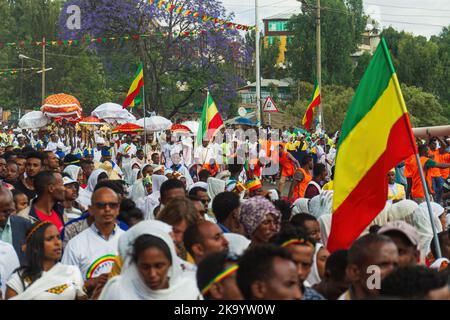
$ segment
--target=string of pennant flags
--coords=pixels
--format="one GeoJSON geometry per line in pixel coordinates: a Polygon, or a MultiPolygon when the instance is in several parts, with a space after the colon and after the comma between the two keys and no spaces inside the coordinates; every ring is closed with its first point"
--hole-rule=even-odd
{"type": "Polygon", "coordinates": [[[0,69],[0,75],[14,75],[19,73],[23,73],[35,70],[40,70],[40,68],[11,68],[9,69],[0,69]]]}
{"type": "MultiPolygon", "coordinates": [[[[4,47],[14,47],[37,46],[71,46],[83,44],[101,43],[105,43],[117,41],[126,41],[133,40],[137,41],[143,38],[154,36],[167,36],[170,34],[167,32],[157,32],[152,34],[132,35],[121,36],[111,37],[94,37],[86,36],[80,39],[61,40],[41,41],[32,41],[26,40],[11,42],[0,42],[0,49],[4,47]]],[[[206,29],[190,31],[185,31],[174,34],[182,38],[199,35],[204,35],[211,32],[225,31],[225,28],[216,28],[207,30],[206,29]]]]}
{"type": "Polygon", "coordinates": [[[167,11],[168,12],[174,12],[177,14],[181,14],[186,17],[188,16],[192,16],[197,19],[201,22],[211,22],[215,24],[218,24],[226,28],[231,29],[235,29],[239,30],[246,31],[256,30],[256,25],[250,26],[236,23],[231,21],[218,18],[202,14],[200,12],[191,10],[182,6],[177,6],[173,3],[169,1],[161,0],[157,1],[153,0],[148,0],[149,5],[155,5],[158,9],[167,11]]]}

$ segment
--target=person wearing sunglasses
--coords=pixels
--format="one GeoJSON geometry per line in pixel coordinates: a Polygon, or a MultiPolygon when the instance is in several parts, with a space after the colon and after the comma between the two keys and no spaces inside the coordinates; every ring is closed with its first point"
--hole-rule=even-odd
{"type": "Polygon", "coordinates": [[[96,190],[93,194],[89,211],[90,215],[94,218],[94,223],[88,228],[69,241],[66,248],[61,262],[65,264],[78,266],[82,273],[85,283],[85,289],[88,294],[92,295],[96,289],[98,293],[105,284],[111,271],[113,264],[118,253],[118,241],[120,237],[124,232],[117,225],[117,216],[119,215],[120,199],[119,195],[113,190],[107,187],[103,187],[96,190]]]}

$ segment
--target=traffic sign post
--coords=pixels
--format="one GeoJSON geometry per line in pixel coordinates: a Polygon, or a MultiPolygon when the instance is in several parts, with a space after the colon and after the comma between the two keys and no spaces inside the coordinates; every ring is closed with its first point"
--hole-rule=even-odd
{"type": "Polygon", "coordinates": [[[263,107],[263,112],[265,112],[269,113],[269,125],[271,125],[271,113],[275,113],[279,112],[279,110],[273,100],[270,96],[268,96],[265,101],[263,107]]]}

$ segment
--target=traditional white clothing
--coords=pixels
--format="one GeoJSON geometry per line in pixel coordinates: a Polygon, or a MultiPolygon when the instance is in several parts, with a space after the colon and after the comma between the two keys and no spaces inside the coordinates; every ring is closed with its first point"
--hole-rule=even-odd
{"type": "Polygon", "coordinates": [[[87,208],[91,205],[91,200],[94,189],[98,182],[98,176],[102,173],[107,173],[105,170],[101,169],[97,169],[93,171],[89,177],[87,187],[88,188],[84,189],[80,188],[79,192],[79,196],[77,200],[83,207],[87,208]]]}
{"type": "Polygon", "coordinates": [[[306,280],[308,283],[310,287],[314,286],[315,284],[320,283],[322,279],[321,278],[319,274],[319,272],[317,264],[317,257],[319,252],[324,246],[324,245],[320,243],[316,243],[315,248],[315,252],[313,258],[313,263],[311,271],[306,280]]]}
{"type": "Polygon", "coordinates": [[[46,272],[44,271],[41,277],[34,282],[28,287],[24,289],[22,280],[17,272],[12,275],[7,284],[12,289],[19,294],[9,300],[74,300],[78,297],[83,297],[85,294],[82,289],[83,285],[83,280],[80,271],[76,266],[66,265],[58,263],[46,272]]]}
{"type": "Polygon", "coordinates": [[[168,229],[159,224],[155,225],[155,221],[144,221],[139,223],[128,231],[120,241],[119,250],[124,262],[120,275],[113,278],[106,284],[100,296],[99,300],[196,300],[199,296],[199,292],[195,280],[190,277],[184,276],[176,252],[174,243],[168,233],[168,229]],[[150,289],[142,279],[140,274],[131,258],[133,244],[136,239],[143,234],[150,234],[163,240],[170,249],[172,264],[168,271],[169,285],[167,289],[155,290],[150,289]]]}

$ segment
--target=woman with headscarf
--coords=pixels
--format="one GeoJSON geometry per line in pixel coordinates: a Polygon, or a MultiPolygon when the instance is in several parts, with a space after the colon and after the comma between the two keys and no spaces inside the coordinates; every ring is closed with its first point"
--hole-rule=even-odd
{"type": "MultiPolygon", "coordinates": [[[[153,170],[152,166],[148,164],[145,164],[140,171],[140,174],[136,176],[137,178],[131,186],[130,189],[131,199],[136,203],[145,201],[144,200],[145,196],[149,195],[146,191],[145,185],[144,184],[144,180],[147,176],[151,177],[153,170]]],[[[152,183],[151,179],[150,182],[152,183]]]]}
{"type": "Polygon", "coordinates": [[[106,171],[102,169],[95,169],[91,174],[88,180],[88,184],[86,189],[81,189],[80,187],[78,201],[86,208],[90,206],[91,204],[91,199],[94,189],[98,182],[109,179],[106,171]]]}
{"type": "Polygon", "coordinates": [[[160,192],[160,188],[163,182],[167,181],[169,179],[168,178],[162,175],[158,175],[154,174],[152,176],[152,193],[145,197],[145,199],[142,207],[137,206],[144,212],[144,219],[146,220],[150,219],[154,219],[153,211],[159,204],[160,192]]]}
{"type": "Polygon", "coordinates": [[[330,254],[323,244],[319,243],[316,243],[315,248],[315,252],[313,258],[313,263],[311,271],[309,274],[305,283],[305,285],[311,287],[318,283],[320,283],[324,276],[325,272],[325,265],[328,258],[330,254]]]}
{"type": "Polygon", "coordinates": [[[194,300],[198,298],[199,292],[194,278],[184,276],[179,259],[177,256],[174,243],[167,231],[162,226],[150,224],[144,221],[132,228],[119,241],[119,253],[123,259],[123,266],[120,275],[110,279],[104,288],[100,296],[100,300],[194,300]],[[148,268],[149,265],[153,266],[158,265],[157,272],[148,271],[155,268],[148,268]]]}
{"type": "Polygon", "coordinates": [[[211,177],[207,179],[207,192],[210,199],[210,204],[218,194],[223,192],[225,191],[226,183],[224,180],[222,180],[215,178],[211,177]]]}
{"type": "Polygon", "coordinates": [[[301,213],[305,213],[309,214],[309,203],[310,199],[306,198],[299,198],[293,203],[292,210],[292,215],[301,214],[301,213]]]}
{"type": "Polygon", "coordinates": [[[271,237],[279,231],[281,222],[281,214],[274,204],[264,197],[258,196],[246,200],[242,205],[239,220],[244,228],[245,236],[251,240],[250,246],[254,246],[260,244],[268,243],[271,237]]]}
{"type": "Polygon", "coordinates": [[[332,214],[324,214],[318,218],[320,229],[321,243],[326,247],[331,230],[332,218],[332,214]]]}
{"type": "MultiPolygon", "coordinates": [[[[419,235],[419,245],[421,260],[421,262],[424,262],[426,257],[430,251],[431,246],[431,242],[433,239],[433,233],[429,215],[428,210],[427,203],[423,201],[414,212],[413,217],[413,225],[416,229],[419,235]]],[[[433,219],[433,223],[436,229],[436,233],[442,232],[442,226],[439,218],[446,210],[440,205],[432,201],[431,206],[433,219]]]]}
{"type": "Polygon", "coordinates": [[[81,185],[85,183],[84,180],[84,176],[80,166],[72,165],[68,165],[63,171],[63,173],[67,173],[70,177],[72,180],[76,181],[81,185]]]}

